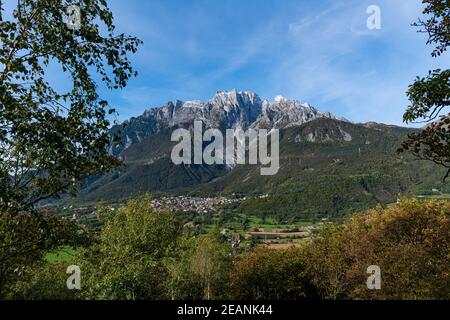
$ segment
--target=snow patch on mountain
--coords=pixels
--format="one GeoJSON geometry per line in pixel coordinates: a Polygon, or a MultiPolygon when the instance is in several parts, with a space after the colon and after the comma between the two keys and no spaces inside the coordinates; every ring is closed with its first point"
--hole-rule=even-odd
{"type": "MultiPolygon", "coordinates": [[[[133,143],[138,143],[150,135],[175,127],[192,128],[194,120],[201,120],[206,128],[214,128],[225,129],[229,128],[256,129],[280,129],[298,126],[318,118],[327,118],[338,119],[328,112],[320,112],[308,103],[295,100],[289,100],[279,94],[271,101],[261,99],[258,95],[250,91],[238,91],[234,89],[230,91],[217,91],[213,98],[206,101],[199,100],[168,102],[160,108],[152,108],[145,111],[142,116],[128,120],[125,127],[119,126],[112,129],[112,133],[120,132],[122,147],[110,147],[110,153],[118,154],[133,143]]],[[[345,139],[351,139],[347,135],[345,139]]]]}

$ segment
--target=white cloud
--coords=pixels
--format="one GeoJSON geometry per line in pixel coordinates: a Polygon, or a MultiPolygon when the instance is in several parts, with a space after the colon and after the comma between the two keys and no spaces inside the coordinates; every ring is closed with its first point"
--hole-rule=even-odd
{"type": "Polygon", "coordinates": [[[298,22],[292,22],[287,25],[291,36],[290,42],[294,49],[288,54],[271,74],[272,81],[276,86],[275,91],[283,90],[287,96],[310,100],[310,103],[317,105],[320,109],[330,111],[354,121],[367,121],[372,120],[402,125],[402,114],[408,103],[405,94],[408,84],[413,81],[416,75],[423,74],[434,66],[442,66],[448,59],[434,61],[429,56],[430,49],[410,26],[420,12],[420,8],[412,10],[404,4],[411,1],[400,0],[395,2],[389,1],[378,1],[382,11],[382,30],[369,30],[365,27],[366,17],[366,3],[340,5],[309,18],[302,17],[298,22]]]}
{"type": "MultiPolygon", "coordinates": [[[[375,121],[401,124],[401,115],[408,102],[404,94],[408,85],[418,75],[423,75],[430,69],[449,65],[449,55],[436,60],[430,57],[431,47],[425,45],[426,36],[418,33],[409,25],[421,15],[422,6],[420,0],[361,0],[339,1],[332,0],[314,4],[303,2],[286,2],[284,11],[280,9],[264,16],[256,14],[262,5],[255,1],[251,6],[253,16],[239,15],[234,5],[218,4],[220,11],[209,2],[193,2],[187,11],[181,6],[166,5],[165,1],[139,3],[142,7],[125,3],[121,1],[112,2],[120,30],[142,37],[145,43],[134,59],[141,77],[122,93],[118,101],[126,106],[125,114],[132,110],[160,104],[170,99],[208,99],[218,89],[229,89],[235,87],[241,90],[252,90],[264,97],[272,97],[280,93],[287,97],[309,102],[324,111],[330,111],[354,121],[375,121]],[[371,3],[381,7],[382,30],[368,30],[366,26],[367,15],[366,10],[371,3]],[[237,15],[244,20],[233,19],[237,15]]],[[[272,7],[274,2],[268,2],[272,7]]]]}

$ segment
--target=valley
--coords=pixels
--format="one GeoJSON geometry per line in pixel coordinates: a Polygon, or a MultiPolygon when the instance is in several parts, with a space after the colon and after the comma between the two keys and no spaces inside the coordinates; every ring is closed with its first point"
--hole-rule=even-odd
{"type": "Polygon", "coordinates": [[[100,231],[103,223],[96,213],[102,207],[115,211],[132,199],[151,194],[153,209],[174,211],[182,221],[184,232],[191,236],[206,234],[217,227],[237,251],[246,251],[258,246],[280,249],[298,245],[315,237],[328,225],[342,222],[352,213],[379,206],[387,206],[407,197],[445,199],[450,192],[450,187],[441,181],[445,170],[429,162],[419,161],[408,155],[399,155],[396,151],[407,135],[418,130],[375,123],[353,123],[326,113],[321,113],[308,104],[279,97],[270,103],[251,92],[219,92],[208,102],[193,101],[169,103],[162,107],[148,110],[142,115],[112,129],[110,134],[118,134],[122,144],[111,146],[109,150],[123,161],[122,166],[104,175],[87,179],[76,198],[66,198],[57,209],[66,218],[75,220],[94,231],[100,231]],[[219,127],[224,133],[230,128],[252,128],[279,129],[279,171],[275,176],[260,175],[261,165],[225,164],[174,164],[169,155],[177,142],[171,140],[172,131],[183,127],[186,133],[195,128],[193,120],[201,118],[205,128],[219,127]]]}

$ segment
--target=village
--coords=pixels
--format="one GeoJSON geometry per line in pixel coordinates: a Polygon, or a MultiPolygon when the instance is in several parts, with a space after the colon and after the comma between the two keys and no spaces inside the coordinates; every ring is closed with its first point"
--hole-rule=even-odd
{"type": "MultiPolygon", "coordinates": [[[[233,247],[243,249],[254,246],[264,246],[274,249],[281,249],[293,246],[299,246],[303,242],[313,237],[325,224],[329,223],[328,219],[323,219],[317,222],[301,221],[297,223],[283,224],[271,218],[264,219],[254,216],[248,216],[244,213],[233,212],[231,208],[237,206],[240,202],[245,201],[248,197],[238,195],[214,197],[203,197],[182,195],[178,196],[167,195],[169,196],[154,197],[151,201],[152,209],[160,211],[176,211],[182,213],[185,219],[184,228],[186,232],[194,235],[203,233],[215,226],[219,226],[222,235],[226,237],[233,247]]],[[[77,207],[67,206],[62,208],[65,217],[95,230],[101,226],[96,213],[97,208],[91,206],[77,207]]],[[[113,212],[122,207],[122,203],[106,205],[113,212]]],[[[269,195],[259,195],[258,198],[264,198],[269,195]]]]}
{"type": "Polygon", "coordinates": [[[165,210],[181,210],[185,212],[194,211],[200,213],[206,213],[215,207],[233,204],[244,200],[247,198],[237,198],[215,197],[201,198],[203,197],[176,196],[168,196],[166,197],[156,198],[152,200],[152,205],[154,209],[165,210]]]}

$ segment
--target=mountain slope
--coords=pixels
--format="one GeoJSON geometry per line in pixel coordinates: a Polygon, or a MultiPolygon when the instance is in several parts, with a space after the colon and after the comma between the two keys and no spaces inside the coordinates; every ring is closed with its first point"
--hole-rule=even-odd
{"type": "Polygon", "coordinates": [[[429,192],[433,188],[447,188],[439,182],[444,170],[431,163],[417,161],[407,156],[399,156],[394,153],[411,129],[374,123],[354,124],[327,113],[320,112],[308,104],[286,99],[280,96],[271,101],[264,100],[252,92],[238,92],[234,90],[229,92],[218,91],[214,97],[207,101],[170,102],[162,107],[148,110],[140,117],[130,119],[124,125],[112,127],[111,135],[117,134],[121,143],[110,147],[110,152],[124,160],[124,165],[111,173],[89,179],[78,197],[78,202],[117,201],[149,192],[156,193],[184,193],[201,196],[222,194],[226,195],[245,194],[250,198],[241,204],[242,212],[262,215],[277,215],[280,220],[291,219],[313,215],[336,216],[373,206],[378,203],[392,203],[401,195],[429,192]],[[192,129],[194,120],[201,120],[206,128],[212,127],[224,130],[228,128],[280,129],[280,169],[275,176],[261,176],[259,165],[238,165],[234,166],[218,165],[174,165],[169,157],[174,144],[170,141],[171,133],[178,128],[192,129]]]}
{"type": "Polygon", "coordinates": [[[442,188],[440,181],[444,170],[428,162],[414,160],[410,157],[397,156],[395,152],[403,138],[413,130],[398,127],[379,125],[372,127],[329,119],[317,119],[301,126],[285,129],[280,132],[280,170],[276,176],[260,176],[258,167],[238,166],[227,175],[212,182],[197,188],[199,194],[213,191],[226,193],[267,194],[263,199],[257,198],[246,201],[242,206],[243,212],[264,215],[278,215],[286,217],[305,217],[315,214],[327,216],[339,216],[348,212],[359,210],[381,203],[395,202],[398,196],[410,195],[425,190],[431,190],[432,186],[442,188]]]}
{"type": "Polygon", "coordinates": [[[272,101],[264,100],[252,92],[240,92],[233,90],[229,92],[219,91],[209,101],[185,101],[169,102],[160,108],[153,108],[148,110],[141,116],[133,118],[121,125],[114,126],[111,131],[111,135],[119,138],[120,143],[113,143],[109,149],[110,153],[119,157],[124,160],[125,165],[115,172],[91,179],[81,194],[81,199],[94,201],[100,198],[105,200],[136,195],[148,191],[178,191],[211,181],[228,173],[230,168],[223,166],[175,166],[169,159],[171,149],[174,145],[170,140],[171,133],[177,128],[183,128],[192,129],[194,120],[201,120],[206,128],[218,128],[223,131],[228,128],[257,129],[287,128],[305,123],[320,118],[335,118],[329,113],[321,113],[307,103],[302,103],[278,97],[272,101]]]}
{"type": "Polygon", "coordinates": [[[280,129],[280,170],[275,176],[261,176],[259,165],[238,165],[232,170],[222,166],[181,165],[176,167],[169,158],[171,147],[169,128],[131,145],[121,153],[125,166],[114,172],[98,178],[83,190],[80,196],[80,201],[95,201],[99,200],[114,201],[149,192],[188,193],[202,196],[209,195],[242,193],[254,198],[243,203],[241,208],[244,212],[262,215],[278,215],[280,219],[309,216],[313,214],[328,216],[339,216],[347,212],[366,208],[379,203],[389,203],[395,201],[399,194],[410,194],[423,184],[427,190],[437,184],[442,174],[436,166],[427,162],[419,162],[409,158],[396,156],[395,151],[403,139],[412,129],[376,124],[356,124],[329,118],[321,117],[298,126],[280,129]],[[258,195],[269,194],[261,200],[258,195]]]}

